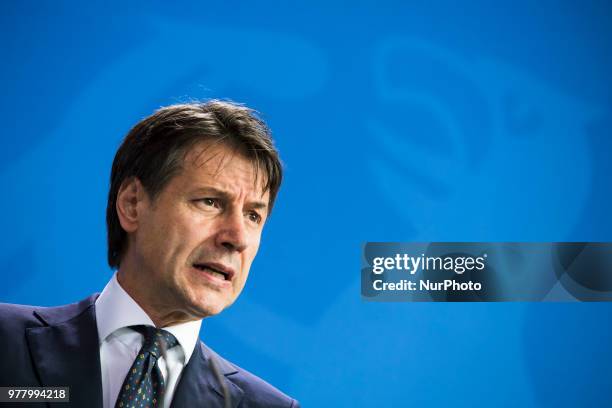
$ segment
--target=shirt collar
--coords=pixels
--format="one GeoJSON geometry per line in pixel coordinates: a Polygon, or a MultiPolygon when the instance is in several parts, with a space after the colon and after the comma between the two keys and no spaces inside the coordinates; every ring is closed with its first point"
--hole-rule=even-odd
{"type": "MultiPolygon", "coordinates": [[[[100,345],[110,335],[119,329],[134,325],[143,325],[156,326],[146,313],[121,286],[117,279],[117,273],[115,273],[96,301],[95,306],[96,319],[100,345]]],[[[183,350],[185,357],[185,364],[188,362],[195,349],[199,337],[199,333],[201,325],[201,320],[197,320],[162,328],[175,336],[183,350]]]]}

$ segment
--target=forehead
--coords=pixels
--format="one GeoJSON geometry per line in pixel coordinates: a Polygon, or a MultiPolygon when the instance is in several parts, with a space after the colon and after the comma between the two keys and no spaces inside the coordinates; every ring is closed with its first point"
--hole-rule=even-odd
{"type": "Polygon", "coordinates": [[[213,187],[222,189],[230,192],[234,191],[260,198],[267,198],[269,194],[264,189],[267,175],[262,170],[255,161],[246,157],[237,149],[225,143],[224,142],[198,142],[187,151],[183,158],[181,169],[175,178],[186,187],[213,187]]]}

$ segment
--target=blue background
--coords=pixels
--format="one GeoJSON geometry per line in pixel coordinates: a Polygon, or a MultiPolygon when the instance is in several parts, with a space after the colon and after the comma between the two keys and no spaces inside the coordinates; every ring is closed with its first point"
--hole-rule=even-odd
{"type": "Polygon", "coordinates": [[[606,2],[419,2],[413,5],[380,0],[250,4],[215,2],[123,2],[118,4],[75,2],[2,2],[0,17],[2,157],[0,171],[2,189],[0,255],[3,271],[0,301],[52,305],[75,301],[102,289],[112,274],[106,265],[105,210],[110,165],[119,142],[133,124],[162,105],[198,98],[228,97],[259,109],[271,127],[286,165],[286,179],[244,293],[232,309],[204,322],[201,337],[220,353],[299,399],[305,406],[558,407],[610,406],[612,399],[611,304],[373,304],[360,301],[360,247],[364,241],[612,241],[611,191],[612,113],[612,13],[606,2]]]}

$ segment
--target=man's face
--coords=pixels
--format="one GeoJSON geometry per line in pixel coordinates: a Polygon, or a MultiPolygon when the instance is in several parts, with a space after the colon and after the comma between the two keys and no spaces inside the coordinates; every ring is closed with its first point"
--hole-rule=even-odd
{"type": "Polygon", "coordinates": [[[185,313],[190,316],[200,318],[216,314],[234,302],[244,287],[251,264],[258,250],[263,226],[267,217],[269,193],[263,192],[261,176],[255,183],[255,168],[253,163],[223,144],[213,145],[202,143],[195,146],[186,156],[181,170],[168,183],[153,201],[145,194],[145,199],[138,201],[138,225],[131,237],[128,249],[138,270],[140,288],[148,302],[158,302],[150,307],[169,312],[185,313]]]}

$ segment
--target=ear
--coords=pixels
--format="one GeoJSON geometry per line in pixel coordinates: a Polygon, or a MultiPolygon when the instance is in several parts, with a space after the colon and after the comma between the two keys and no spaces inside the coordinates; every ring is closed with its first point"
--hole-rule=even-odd
{"type": "Polygon", "coordinates": [[[124,230],[129,233],[137,230],[139,221],[139,209],[142,210],[142,204],[147,198],[146,192],[145,192],[141,182],[137,178],[133,177],[124,180],[119,189],[116,204],[116,210],[121,225],[124,230]]]}

